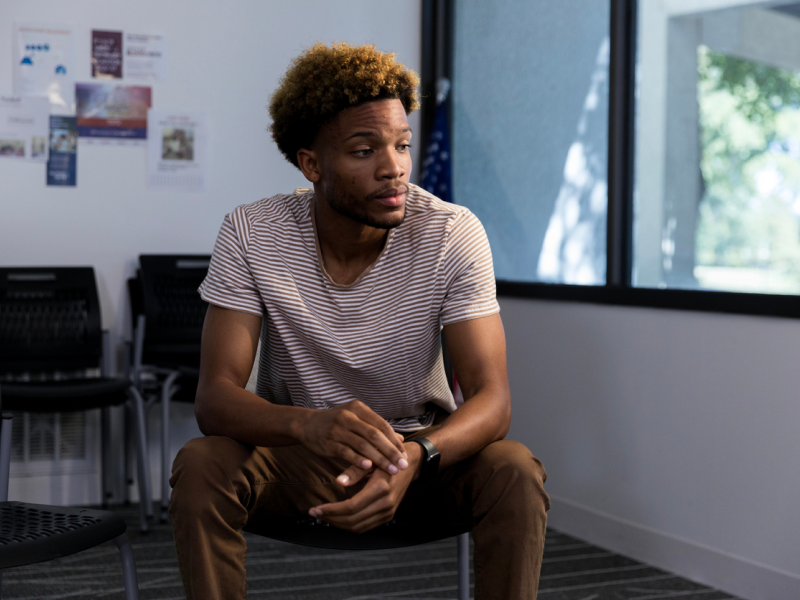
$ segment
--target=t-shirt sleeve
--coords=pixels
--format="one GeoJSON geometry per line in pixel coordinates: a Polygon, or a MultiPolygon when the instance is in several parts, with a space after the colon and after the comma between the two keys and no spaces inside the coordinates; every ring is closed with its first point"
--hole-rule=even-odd
{"type": "Polygon", "coordinates": [[[247,251],[249,228],[244,211],[240,208],[225,217],[216,241],[207,275],[199,289],[201,297],[210,304],[259,316],[263,316],[263,304],[254,278],[248,264],[247,251]]]}
{"type": "Polygon", "coordinates": [[[468,210],[456,217],[449,235],[445,253],[444,268],[446,291],[441,312],[442,326],[462,321],[479,318],[498,313],[500,309],[496,297],[496,287],[490,246],[484,228],[478,219],[468,210]]]}

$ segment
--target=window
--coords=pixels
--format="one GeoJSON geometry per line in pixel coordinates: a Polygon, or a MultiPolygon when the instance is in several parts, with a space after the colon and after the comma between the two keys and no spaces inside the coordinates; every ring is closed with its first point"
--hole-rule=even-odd
{"type": "Polygon", "coordinates": [[[432,90],[433,72],[452,79],[450,102],[454,202],[468,206],[483,221],[493,250],[499,295],[721,312],[797,317],[796,295],[800,294],[800,0],[515,0],[423,0],[426,13],[428,90],[432,90]]]}
{"type": "Polygon", "coordinates": [[[696,0],[676,2],[639,2],[635,169],[634,284],[640,286],[789,294],[800,294],[800,68],[800,3],[753,2],[696,0]]]}
{"type": "Polygon", "coordinates": [[[497,279],[512,281],[602,285],[606,278],[606,251],[609,67],[609,1],[594,0],[506,0],[499,2],[460,0],[454,3],[451,115],[453,180],[453,201],[468,207],[482,220],[491,244],[497,279]]]}

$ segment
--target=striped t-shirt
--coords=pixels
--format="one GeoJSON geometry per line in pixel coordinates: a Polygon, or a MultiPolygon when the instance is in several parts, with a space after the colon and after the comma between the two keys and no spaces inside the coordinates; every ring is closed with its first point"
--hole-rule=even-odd
{"type": "Polygon", "coordinates": [[[490,248],[482,225],[467,208],[444,202],[412,184],[406,196],[406,215],[403,224],[389,232],[384,248],[374,263],[351,285],[334,284],[323,267],[313,215],[313,190],[298,190],[293,194],[276,196],[238,207],[224,219],[213,253],[208,275],[199,290],[204,300],[218,306],[263,317],[257,394],[272,403],[324,409],[357,399],[368,405],[399,431],[412,431],[431,425],[436,405],[451,413],[456,407],[444,373],[440,335],[441,326],[498,313],[490,248]]]}

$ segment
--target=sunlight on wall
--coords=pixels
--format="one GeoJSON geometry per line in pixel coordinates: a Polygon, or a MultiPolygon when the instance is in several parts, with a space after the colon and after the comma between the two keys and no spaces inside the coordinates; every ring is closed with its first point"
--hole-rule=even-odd
{"type": "Polygon", "coordinates": [[[570,147],[564,167],[563,180],[545,236],[538,264],[538,276],[544,281],[577,284],[602,284],[605,280],[605,227],[607,203],[606,161],[607,151],[605,146],[593,145],[590,140],[597,138],[589,128],[599,125],[607,119],[607,107],[610,40],[606,37],[599,49],[590,87],[577,128],[577,138],[570,147]]]}

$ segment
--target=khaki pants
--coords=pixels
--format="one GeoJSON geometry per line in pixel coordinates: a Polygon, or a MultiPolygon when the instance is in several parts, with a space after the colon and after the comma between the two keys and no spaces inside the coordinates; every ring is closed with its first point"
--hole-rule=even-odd
{"type": "MultiPolygon", "coordinates": [[[[357,492],[359,485],[343,490],[334,480],[347,466],[343,461],[319,457],[302,446],[274,448],[252,447],[225,437],[211,436],[190,440],[179,453],[173,466],[170,514],[187,599],[242,600],[246,599],[245,542],[241,528],[260,515],[303,517],[312,506],[342,500],[357,492]]],[[[436,485],[427,487],[412,482],[396,515],[409,519],[426,514],[436,505],[473,525],[475,600],[530,600],[536,597],[544,543],[549,498],[542,487],[547,475],[540,461],[518,442],[503,440],[491,444],[469,459],[440,470],[436,485]]],[[[413,433],[413,437],[427,435],[433,428],[413,433]]]]}

